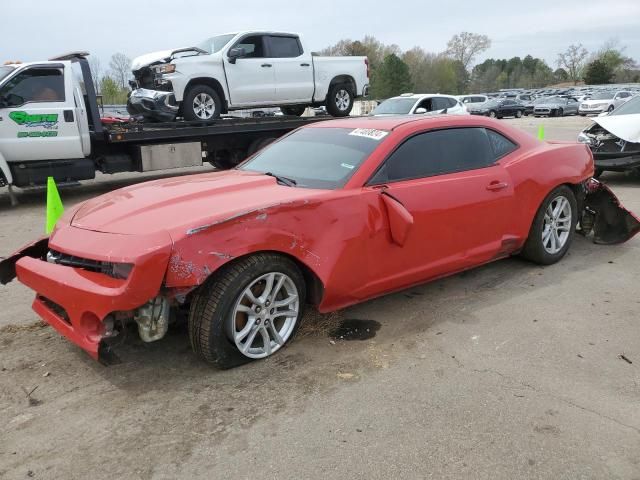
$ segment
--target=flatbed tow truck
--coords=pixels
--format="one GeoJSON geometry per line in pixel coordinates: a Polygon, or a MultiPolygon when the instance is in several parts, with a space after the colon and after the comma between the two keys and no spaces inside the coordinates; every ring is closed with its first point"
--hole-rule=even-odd
{"type": "Polygon", "coordinates": [[[8,186],[12,205],[18,203],[12,187],[37,188],[45,185],[48,177],[53,177],[59,185],[74,184],[81,180],[94,179],[96,173],[143,172],[197,166],[207,162],[219,169],[231,168],[278,137],[307,124],[324,120],[331,117],[309,117],[283,116],[252,118],[224,117],[210,122],[188,122],[152,123],[113,117],[101,118],[99,105],[86,52],[74,52],[42,62],[11,64],[0,67],[0,187],[8,186]]]}

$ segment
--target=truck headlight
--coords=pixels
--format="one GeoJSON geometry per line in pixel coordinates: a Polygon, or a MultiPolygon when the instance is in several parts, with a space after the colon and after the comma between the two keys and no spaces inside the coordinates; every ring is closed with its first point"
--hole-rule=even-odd
{"type": "Polygon", "coordinates": [[[578,134],[577,141],[580,143],[591,145],[592,143],[592,139],[588,135],[583,132],[581,132],[578,134]]]}
{"type": "Polygon", "coordinates": [[[176,68],[175,64],[164,64],[153,67],[156,73],[157,74],[166,74],[175,72],[176,68]]]}

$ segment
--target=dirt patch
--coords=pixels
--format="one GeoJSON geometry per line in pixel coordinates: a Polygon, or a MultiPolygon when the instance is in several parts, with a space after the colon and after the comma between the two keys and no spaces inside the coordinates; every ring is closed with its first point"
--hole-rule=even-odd
{"type": "Polygon", "coordinates": [[[36,331],[48,327],[48,324],[42,321],[37,321],[30,324],[24,325],[15,325],[11,324],[0,327],[0,334],[6,333],[8,334],[22,332],[36,331]]]}

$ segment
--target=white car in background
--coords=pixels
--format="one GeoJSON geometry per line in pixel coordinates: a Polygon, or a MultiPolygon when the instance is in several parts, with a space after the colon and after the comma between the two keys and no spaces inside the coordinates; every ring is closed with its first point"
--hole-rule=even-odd
{"type": "Polygon", "coordinates": [[[464,115],[468,114],[466,107],[455,97],[450,95],[436,94],[415,94],[409,93],[395,97],[389,98],[378,105],[371,113],[372,116],[395,115],[420,114],[440,114],[444,113],[458,115],[464,115]]]}
{"type": "Polygon", "coordinates": [[[475,106],[481,105],[489,100],[489,96],[478,94],[470,94],[468,95],[462,95],[457,97],[460,102],[468,109],[472,109],[475,106]]]}
{"type": "Polygon", "coordinates": [[[590,99],[584,101],[580,104],[578,113],[582,116],[593,114],[599,114],[605,112],[610,112],[632,98],[633,94],[628,91],[605,91],[603,92],[596,92],[592,94],[590,99]]]}

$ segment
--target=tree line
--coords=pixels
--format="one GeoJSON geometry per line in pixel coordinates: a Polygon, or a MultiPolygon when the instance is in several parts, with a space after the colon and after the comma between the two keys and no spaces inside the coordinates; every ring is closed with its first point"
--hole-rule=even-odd
{"type": "Polygon", "coordinates": [[[372,98],[382,99],[408,92],[434,92],[452,94],[461,94],[473,92],[490,92],[508,88],[541,88],[565,82],[596,84],[640,82],[640,72],[634,60],[624,54],[625,48],[615,40],[609,40],[597,51],[590,53],[580,44],[568,46],[565,51],[558,54],[557,69],[553,69],[542,59],[527,55],[522,58],[517,56],[509,59],[488,59],[474,66],[475,59],[491,47],[491,40],[488,36],[469,32],[461,32],[450,39],[444,52],[428,52],[418,46],[403,52],[396,44],[386,45],[371,36],[366,36],[361,40],[344,39],[322,50],[321,55],[357,55],[369,57],[371,72],[370,84],[372,98]]]}
{"type": "MultiPolygon", "coordinates": [[[[571,44],[565,51],[558,53],[555,71],[542,59],[527,55],[522,58],[518,56],[507,59],[488,59],[474,65],[476,58],[491,47],[491,40],[488,36],[469,32],[461,32],[450,39],[444,52],[429,52],[418,46],[404,52],[395,44],[386,45],[369,35],[360,40],[344,39],[322,50],[319,55],[336,56],[368,56],[370,65],[370,89],[372,98],[382,99],[408,92],[434,92],[446,94],[461,94],[473,92],[490,92],[508,88],[541,88],[565,82],[593,84],[624,83],[640,82],[640,71],[636,62],[625,54],[625,48],[616,40],[608,40],[596,51],[590,52],[581,44],[571,44]]],[[[131,59],[121,52],[111,56],[107,70],[103,69],[98,57],[89,57],[96,91],[102,96],[104,104],[125,104],[129,90],[128,81],[131,76],[131,59]]]]}

